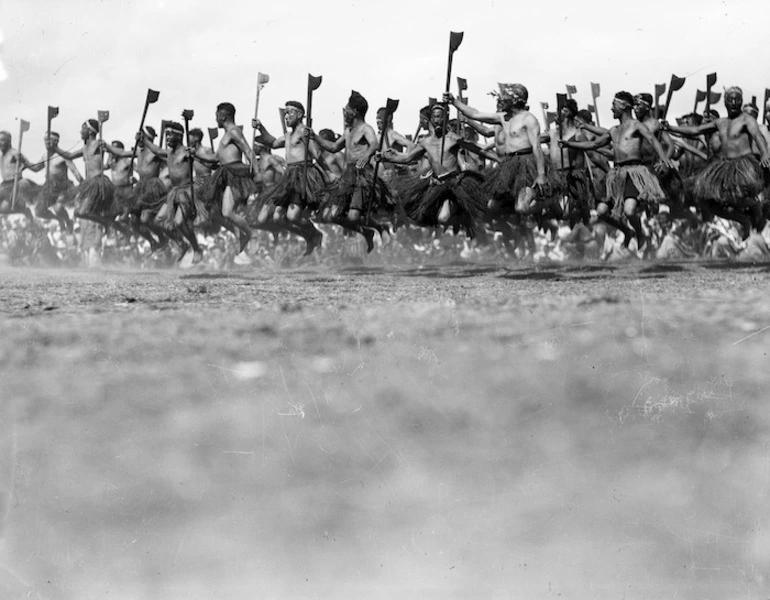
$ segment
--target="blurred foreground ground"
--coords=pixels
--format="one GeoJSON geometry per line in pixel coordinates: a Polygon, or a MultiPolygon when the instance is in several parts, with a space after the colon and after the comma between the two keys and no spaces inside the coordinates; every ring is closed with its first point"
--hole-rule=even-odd
{"type": "Polygon", "coordinates": [[[311,268],[290,271],[248,270],[226,274],[138,271],[0,270],[0,598],[186,600],[280,598],[603,599],[660,598],[764,600],[770,596],[770,306],[770,264],[601,264],[520,266],[457,264],[395,268],[311,268]]]}

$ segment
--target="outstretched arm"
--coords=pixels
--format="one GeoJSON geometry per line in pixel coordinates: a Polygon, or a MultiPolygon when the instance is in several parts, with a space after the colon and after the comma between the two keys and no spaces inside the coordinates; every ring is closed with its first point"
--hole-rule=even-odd
{"type": "Polygon", "coordinates": [[[718,131],[717,125],[714,121],[697,126],[676,126],[672,125],[666,121],[661,121],[660,125],[662,130],[687,137],[697,137],[703,134],[710,134],[718,131]]]}
{"type": "Polygon", "coordinates": [[[500,123],[500,117],[499,113],[484,113],[466,105],[453,96],[450,92],[445,92],[443,95],[443,102],[451,104],[462,114],[470,119],[490,124],[496,124],[500,123]]]}
{"type": "Polygon", "coordinates": [[[63,150],[56,145],[55,152],[64,158],[70,160],[74,160],[78,158],[83,158],[84,148],[83,148],[71,153],[63,150]]]}
{"type": "Polygon", "coordinates": [[[573,149],[590,151],[597,150],[607,145],[611,142],[611,137],[609,132],[606,132],[592,141],[585,141],[581,142],[565,140],[559,142],[560,146],[573,149]]]}
{"type": "Polygon", "coordinates": [[[72,160],[65,159],[65,163],[70,173],[72,173],[75,178],[79,183],[83,183],[83,177],[72,160]]]}
{"type": "Polygon", "coordinates": [[[399,153],[391,148],[381,154],[381,161],[398,164],[408,164],[416,162],[425,154],[425,149],[421,144],[417,144],[405,153],[399,153]]]}
{"type": "Polygon", "coordinates": [[[328,152],[334,153],[338,152],[345,147],[345,136],[343,135],[339,137],[336,141],[329,141],[319,137],[315,133],[312,129],[306,127],[305,134],[317,143],[320,148],[328,152]]]}
{"type": "Polygon", "coordinates": [[[467,120],[463,122],[466,123],[478,133],[486,138],[494,137],[495,131],[493,127],[487,127],[478,122],[471,120],[467,120]]]}

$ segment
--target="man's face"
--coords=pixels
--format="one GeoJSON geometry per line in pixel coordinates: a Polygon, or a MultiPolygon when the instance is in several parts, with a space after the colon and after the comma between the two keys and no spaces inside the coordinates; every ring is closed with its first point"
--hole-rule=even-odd
{"type": "Polygon", "coordinates": [[[729,114],[734,116],[740,113],[742,109],[742,104],[743,100],[742,95],[736,92],[731,92],[726,94],[724,102],[725,102],[725,107],[728,113],[729,114]]]}
{"type": "Polygon", "coordinates": [[[221,110],[217,110],[215,114],[215,119],[218,127],[220,127],[224,126],[226,119],[226,114],[225,112],[221,110]]]}
{"type": "Polygon", "coordinates": [[[170,148],[174,148],[178,147],[181,143],[182,139],[182,133],[174,129],[167,129],[166,136],[167,144],[170,148]]]}
{"type": "Polygon", "coordinates": [[[642,120],[646,118],[650,114],[650,110],[646,103],[640,99],[635,99],[634,108],[635,115],[638,120],[642,120]]]}
{"type": "Polygon", "coordinates": [[[378,112],[376,118],[376,122],[377,128],[379,132],[382,132],[385,126],[386,119],[386,115],[382,112],[378,112]]]}
{"type": "Polygon", "coordinates": [[[301,121],[302,115],[301,111],[295,107],[287,107],[285,109],[284,118],[285,122],[288,127],[294,127],[301,121]]]}
{"type": "Polygon", "coordinates": [[[11,137],[6,134],[0,134],[0,151],[5,152],[9,150],[11,146],[11,137]]]}
{"type": "Polygon", "coordinates": [[[85,141],[86,139],[87,141],[90,136],[90,129],[84,122],[81,127],[81,139],[85,141]]]}
{"type": "Polygon", "coordinates": [[[51,136],[46,135],[44,138],[44,142],[46,150],[51,150],[55,149],[60,139],[56,136],[51,135],[51,136]]]}
{"type": "Polygon", "coordinates": [[[356,111],[348,105],[343,107],[343,116],[345,124],[348,125],[352,124],[356,117],[356,111]]]}
{"type": "Polygon", "coordinates": [[[196,148],[200,146],[202,142],[202,138],[198,136],[194,135],[190,135],[190,145],[194,148],[196,148]]]}
{"type": "Polygon", "coordinates": [[[435,109],[431,111],[431,115],[430,120],[432,125],[434,129],[440,129],[443,125],[444,118],[444,114],[443,110],[437,110],[435,109]]]}
{"type": "Polygon", "coordinates": [[[627,105],[625,101],[615,98],[612,103],[611,108],[612,113],[615,118],[620,117],[624,112],[627,105]]]}

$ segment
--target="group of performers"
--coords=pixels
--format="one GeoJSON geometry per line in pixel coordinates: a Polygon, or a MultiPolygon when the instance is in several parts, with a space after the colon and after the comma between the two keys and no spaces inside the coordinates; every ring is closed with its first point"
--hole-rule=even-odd
{"type": "Polygon", "coordinates": [[[656,117],[651,94],[620,91],[612,99],[612,113],[618,124],[607,130],[594,124],[591,111],[581,110],[571,97],[562,103],[555,122],[544,130],[528,106],[528,89],[520,84],[500,84],[494,113],[477,110],[450,93],[420,110],[418,135],[404,137],[392,128],[393,106],[377,111],[376,128],[367,123],[368,100],[353,90],[343,110],[344,130],[340,136],[327,128],[317,132],[305,124],[305,108],[300,101],[288,101],[282,109],[284,132],[276,138],[257,118],[251,122],[256,137],[250,142],[235,121],[236,108],[227,101],[216,106],[216,126],[223,131],[216,151],[203,143],[203,131],[165,120],[160,141],[153,126],[143,126],[130,149],[118,141],[103,141],[100,120],[88,119],[81,125],[82,148],[70,153],[59,147],[59,134],[46,133],[44,158],[33,163],[13,147],[10,133],[0,131],[0,213],[22,213],[32,218],[57,221],[63,232],[72,233],[74,217],[97,229],[96,237],[113,233],[146,241],[153,252],[174,243],[182,257],[191,250],[193,264],[203,258],[197,237],[225,228],[235,235],[240,252],[246,250],[254,229],[294,234],[304,238],[308,255],[321,245],[323,235],[317,224],[332,224],[363,237],[370,252],[377,237],[406,226],[438,229],[484,240],[494,231],[515,238],[515,229],[529,223],[550,231],[560,223],[585,230],[599,223],[619,231],[627,248],[633,242],[640,253],[651,243],[644,223],[664,206],[672,218],[698,224],[719,217],[736,222],[744,239],[754,230],[761,232],[770,216],[768,199],[769,129],[758,121],[759,108],[744,102],[742,89],[732,86],[724,92],[725,117],[713,109],[684,116],[676,126],[656,117]],[[23,176],[24,169],[36,172],[46,169],[46,181],[41,187],[23,176]],[[74,162],[84,161],[84,176],[74,162]],[[284,159],[272,153],[284,148],[284,159]]]}

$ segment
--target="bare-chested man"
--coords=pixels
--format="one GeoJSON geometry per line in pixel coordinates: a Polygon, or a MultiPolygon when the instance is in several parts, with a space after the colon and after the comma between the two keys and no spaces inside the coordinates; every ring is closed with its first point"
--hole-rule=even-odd
{"type": "MultiPolygon", "coordinates": [[[[328,177],[331,182],[337,181],[341,177],[345,167],[345,153],[343,149],[337,152],[330,152],[319,148],[321,152],[321,158],[328,168],[328,177]]],[[[319,131],[318,136],[331,143],[335,142],[340,137],[332,130],[327,128],[319,131]]]]}
{"type": "Polygon", "coordinates": [[[577,102],[571,98],[566,100],[558,117],[557,127],[551,128],[540,137],[542,141],[548,144],[550,162],[557,185],[551,190],[554,198],[533,203],[524,214],[538,214],[544,209],[554,218],[566,218],[573,227],[578,221],[582,221],[587,225],[590,219],[590,211],[593,207],[593,195],[591,191],[591,180],[586,167],[585,153],[577,150],[562,148],[559,143],[561,140],[574,141],[587,141],[585,133],[575,125],[578,109],[577,102]],[[563,198],[568,200],[563,208],[552,205],[563,198]]]}
{"type": "Polygon", "coordinates": [[[48,177],[39,194],[35,206],[35,217],[47,220],[55,219],[59,222],[62,232],[72,233],[73,223],[64,205],[73,194],[74,186],[68,176],[71,172],[80,184],[84,179],[73,162],[55,153],[60,137],[58,133],[51,131],[50,136],[46,134],[44,141],[46,149],[46,153],[39,163],[32,165],[27,165],[28,169],[34,172],[38,172],[46,168],[48,163],[48,177]]]}
{"type": "Polygon", "coordinates": [[[353,90],[343,111],[345,127],[343,135],[336,142],[329,142],[315,135],[311,130],[307,130],[311,139],[315,139],[321,149],[331,152],[337,152],[344,148],[346,164],[342,177],[330,187],[328,197],[321,209],[323,219],[336,223],[349,230],[358,232],[366,238],[368,251],[373,250],[374,229],[382,232],[382,226],[369,217],[380,208],[392,209],[393,204],[388,187],[380,177],[374,182],[374,169],[370,161],[378,149],[378,140],[374,129],[364,121],[368,108],[368,102],[357,91],[353,90]]]}
{"type": "MultiPolygon", "coordinates": [[[[383,143],[382,147],[383,151],[390,149],[403,152],[412,148],[413,144],[403,135],[395,130],[393,124],[392,115],[388,117],[387,109],[383,107],[377,110],[376,120],[377,132],[378,137],[382,139],[383,143]]],[[[395,163],[386,163],[381,166],[379,174],[389,185],[393,178],[398,175],[398,171],[394,166],[395,163]]]]}
{"type": "Polygon", "coordinates": [[[494,113],[485,113],[465,105],[448,93],[444,93],[444,101],[453,104],[465,117],[495,126],[495,149],[501,162],[498,168],[492,169],[486,174],[485,191],[491,198],[488,207],[493,213],[504,212],[517,212],[522,213],[528,210],[536,196],[549,196],[550,182],[547,175],[548,167],[540,145],[540,124],[527,107],[528,91],[526,87],[520,84],[512,84],[506,88],[498,103],[498,111],[494,113]]]}
{"type": "Polygon", "coordinates": [[[25,214],[28,218],[32,217],[31,212],[27,206],[27,202],[33,201],[39,190],[37,184],[29,180],[20,178],[20,174],[28,162],[16,149],[12,148],[12,135],[6,131],[0,131],[0,175],[3,181],[0,185],[0,214],[18,213],[25,214]],[[17,179],[15,203],[13,194],[14,182],[17,179]]]}
{"type": "Polygon", "coordinates": [[[658,203],[666,197],[657,178],[646,166],[642,165],[642,141],[646,140],[655,150],[663,166],[671,168],[672,164],[661,145],[647,127],[632,116],[634,98],[628,91],[621,91],[615,95],[612,105],[613,116],[619,121],[619,125],[612,127],[609,131],[590,142],[576,142],[566,141],[562,143],[565,147],[583,150],[593,150],[612,143],[614,155],[614,168],[608,173],[606,181],[606,197],[598,203],[597,212],[601,219],[624,232],[626,247],[630,242],[631,234],[637,235],[637,248],[641,250],[646,241],[639,214],[640,208],[656,211],[658,203]],[[624,215],[633,229],[633,232],[624,226],[621,221],[624,215]],[[608,215],[611,209],[614,216],[608,215]]]}
{"type": "Polygon", "coordinates": [[[231,103],[225,102],[218,105],[215,114],[217,126],[224,130],[216,153],[220,166],[212,175],[204,188],[205,201],[212,217],[219,216],[229,225],[237,228],[240,232],[240,252],[244,251],[252,235],[251,230],[245,218],[235,211],[246,204],[250,196],[257,188],[253,177],[257,170],[256,157],[249,142],[245,138],[241,128],[235,124],[235,108],[231,103]],[[249,164],[242,163],[245,154],[249,164]]]}
{"type": "MultiPolygon", "coordinates": [[[[183,145],[184,127],[180,124],[172,121],[167,126],[166,133],[167,149],[162,149],[145,137],[143,140],[144,146],[164,160],[167,165],[172,187],[166,196],[164,205],[158,213],[157,219],[173,235],[176,228],[189,243],[193,250],[192,264],[197,264],[203,257],[193,229],[196,213],[196,209],[193,200],[193,181],[191,175],[193,157],[190,150],[183,145]]],[[[187,248],[183,245],[180,260],[185,256],[187,248]]],[[[147,135],[140,132],[140,136],[147,135]]]]}
{"type": "MultiPolygon", "coordinates": [[[[195,159],[194,166],[195,209],[196,211],[195,226],[204,226],[208,227],[212,225],[204,197],[204,190],[206,185],[214,170],[219,164],[216,154],[213,150],[203,144],[203,131],[199,128],[194,128],[189,130],[189,145],[195,159]]],[[[217,230],[220,224],[215,224],[217,230]]]]}
{"type": "Polygon", "coordinates": [[[114,187],[111,181],[104,173],[104,154],[105,144],[97,139],[99,131],[99,122],[93,119],[89,119],[82,124],[80,133],[84,146],[73,153],[65,152],[56,145],[56,152],[64,158],[71,160],[82,157],[85,164],[85,181],[77,187],[75,199],[76,204],[75,213],[76,217],[89,220],[108,228],[112,225],[115,218],[119,214],[114,205],[114,187]]]}
{"type": "Polygon", "coordinates": [[[664,129],[690,137],[718,132],[721,139],[721,160],[711,162],[701,173],[696,180],[693,191],[695,198],[716,214],[741,223],[744,239],[748,237],[752,225],[760,232],[764,227],[765,221],[759,196],[764,187],[764,169],[770,168],[770,157],[767,144],[760,130],[756,119],[743,111],[743,93],[740,87],[733,86],[726,90],[724,100],[727,116],[696,127],[677,127],[663,122],[664,129]],[[760,153],[759,161],[752,153],[752,144],[756,144],[760,153]]]}
{"type": "Polygon", "coordinates": [[[478,173],[460,170],[458,154],[461,149],[480,151],[449,128],[445,128],[446,107],[440,103],[431,108],[430,133],[404,154],[388,147],[382,154],[382,161],[398,164],[407,164],[416,162],[423,156],[427,157],[432,170],[430,176],[412,175],[410,182],[400,194],[404,211],[418,226],[427,227],[456,225],[464,228],[469,239],[475,236],[475,221],[484,217],[486,204],[482,188],[483,178],[478,173]],[[443,161],[441,156],[442,140],[444,145],[443,161]]]}
{"type": "Polygon", "coordinates": [[[317,162],[319,152],[316,142],[308,140],[304,123],[305,109],[299,101],[286,101],[284,115],[287,132],[284,136],[277,138],[269,134],[260,121],[254,121],[254,127],[259,130],[261,141],[273,149],[285,148],[286,166],[280,182],[270,190],[261,195],[258,201],[260,207],[257,219],[262,226],[270,220],[276,223],[282,223],[285,219],[299,228],[299,232],[307,243],[306,254],[310,254],[322,242],[323,234],[313,225],[306,213],[318,208],[322,194],[329,184],[324,172],[317,162]]]}

